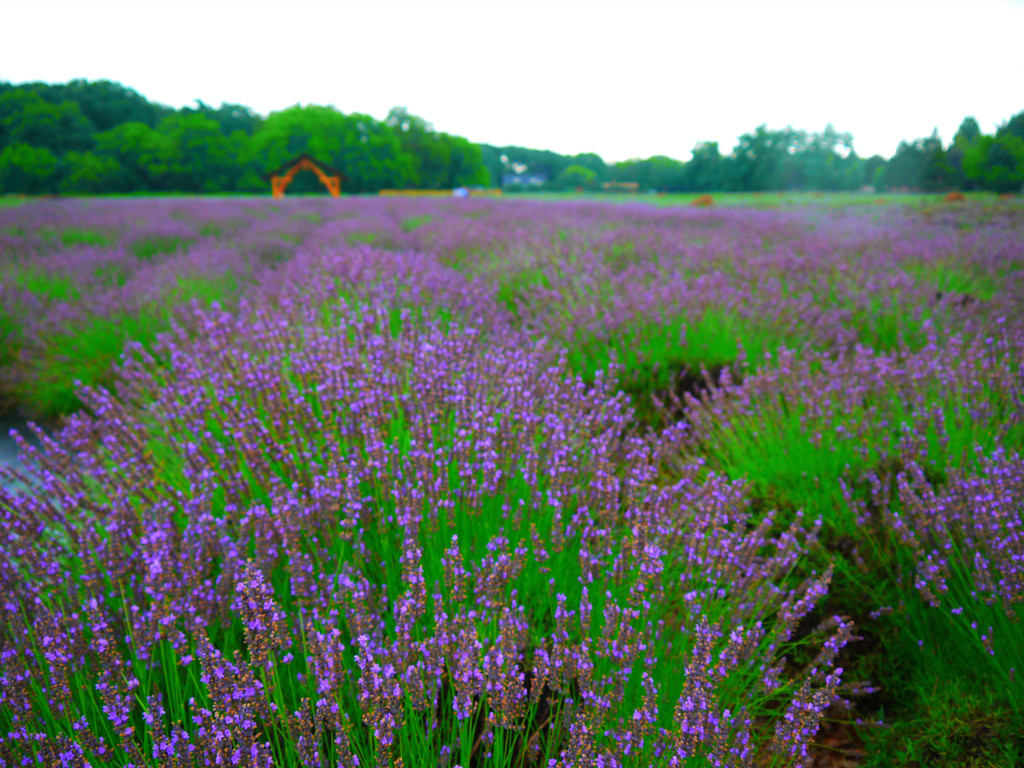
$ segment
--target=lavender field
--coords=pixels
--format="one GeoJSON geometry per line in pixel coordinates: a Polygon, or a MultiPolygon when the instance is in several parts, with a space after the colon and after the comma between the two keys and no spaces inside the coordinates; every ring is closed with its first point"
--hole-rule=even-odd
{"type": "Polygon", "coordinates": [[[0,465],[0,766],[592,766],[1021,765],[1024,756],[1024,208],[1018,200],[848,205],[658,207],[637,203],[419,198],[264,199],[48,199],[0,208],[0,396],[5,416],[40,423],[17,465],[0,465]]]}

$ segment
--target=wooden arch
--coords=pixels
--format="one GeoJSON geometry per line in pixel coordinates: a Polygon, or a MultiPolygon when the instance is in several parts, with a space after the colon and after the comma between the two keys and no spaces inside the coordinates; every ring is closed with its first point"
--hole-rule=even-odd
{"type": "Polygon", "coordinates": [[[327,189],[332,197],[340,197],[341,182],[345,179],[344,175],[328,166],[316,162],[313,158],[306,154],[303,154],[286,163],[276,170],[262,177],[271,182],[272,194],[274,198],[283,198],[287,187],[298,173],[303,170],[309,170],[315,173],[327,189]]]}

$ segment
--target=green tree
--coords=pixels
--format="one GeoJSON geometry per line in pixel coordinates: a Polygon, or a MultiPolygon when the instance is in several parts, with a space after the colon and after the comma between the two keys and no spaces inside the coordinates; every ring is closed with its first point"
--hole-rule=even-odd
{"type": "Polygon", "coordinates": [[[978,124],[974,117],[968,116],[962,121],[954,137],[953,142],[954,145],[967,146],[974,143],[981,137],[982,133],[978,124]]]}
{"type": "Polygon", "coordinates": [[[982,135],[979,125],[973,117],[966,117],[961,123],[946,154],[953,178],[953,184],[960,189],[970,190],[975,187],[975,182],[967,176],[964,167],[964,158],[967,151],[978,142],[982,135]]]}
{"type": "Polygon", "coordinates": [[[435,131],[432,125],[422,118],[412,114],[404,107],[393,107],[384,121],[392,130],[399,141],[402,149],[415,159],[416,169],[413,186],[430,189],[449,189],[462,186],[480,186],[488,184],[491,175],[485,163],[482,150],[476,145],[463,138],[435,131]]]}
{"type": "Polygon", "coordinates": [[[5,147],[0,153],[0,191],[7,193],[38,194],[55,191],[59,160],[48,148],[37,147],[24,143],[13,143],[5,147]]]}
{"type": "Polygon", "coordinates": [[[646,186],[648,181],[647,176],[649,168],[640,158],[634,158],[615,163],[611,167],[611,176],[613,181],[618,182],[636,183],[642,186],[646,186]]]}
{"type": "Polygon", "coordinates": [[[854,151],[852,134],[839,132],[829,123],[823,132],[812,134],[798,145],[793,156],[802,167],[802,188],[825,191],[836,191],[857,189],[861,186],[863,179],[863,171],[860,160],[854,151]]]}
{"type": "Polygon", "coordinates": [[[384,121],[393,130],[403,150],[415,159],[415,172],[412,184],[416,187],[428,189],[444,189],[449,174],[450,148],[434,130],[432,125],[422,118],[409,112],[405,107],[396,106],[391,109],[384,121]]]}
{"type": "Polygon", "coordinates": [[[84,80],[74,80],[62,86],[52,86],[50,100],[59,101],[69,100],[77,103],[83,113],[99,132],[107,131],[119,125],[129,122],[139,122],[154,128],[161,118],[174,113],[172,108],[150,102],[137,92],[118,83],[104,80],[91,82],[84,80]]]}
{"type": "Polygon", "coordinates": [[[923,139],[912,141],[901,141],[898,146],[896,152],[888,162],[877,180],[877,184],[885,189],[920,189],[927,159],[923,139]]]}
{"type": "Polygon", "coordinates": [[[12,143],[24,143],[47,148],[59,155],[66,151],[89,149],[92,145],[93,126],[74,102],[66,101],[55,104],[47,101],[35,90],[21,88],[10,90],[0,95],[0,146],[12,143]]]}
{"type": "Polygon", "coordinates": [[[558,187],[562,189],[569,189],[580,188],[591,189],[596,186],[598,179],[596,172],[589,168],[579,164],[575,164],[567,167],[560,173],[556,182],[558,187]]]}
{"type": "Polygon", "coordinates": [[[664,156],[654,156],[647,159],[634,159],[617,163],[610,169],[614,181],[637,183],[643,189],[655,189],[663,191],[679,191],[685,189],[687,184],[686,165],[681,161],[664,156]]]}
{"type": "Polygon", "coordinates": [[[682,191],[685,187],[685,164],[678,160],[664,156],[654,156],[647,161],[649,166],[648,180],[650,188],[662,191],[682,191]]]}
{"type": "Polygon", "coordinates": [[[884,172],[886,162],[885,158],[880,155],[874,155],[862,161],[862,166],[861,183],[870,186],[874,186],[876,179],[880,173],[884,172]]]}
{"type": "MultiPolygon", "coordinates": [[[[270,114],[252,138],[252,161],[260,174],[267,173],[302,153],[308,153],[316,159],[338,169],[348,178],[342,188],[354,192],[370,192],[385,188],[408,187],[415,178],[416,166],[415,158],[403,149],[392,128],[365,114],[344,115],[333,108],[310,105],[293,107],[270,114]]],[[[300,177],[295,180],[296,190],[321,188],[315,178],[305,180],[300,177]]]]}
{"type": "Polygon", "coordinates": [[[502,183],[502,178],[505,171],[505,165],[502,159],[502,152],[496,147],[485,144],[478,145],[481,150],[483,163],[490,176],[489,185],[495,187],[500,187],[502,183]]]}
{"type": "Polygon", "coordinates": [[[92,148],[94,128],[75,102],[66,101],[56,104],[37,99],[25,102],[20,114],[10,119],[8,139],[12,143],[24,143],[46,148],[58,155],[75,150],[82,151],[92,148]]]}
{"type": "Polygon", "coordinates": [[[444,141],[449,145],[449,157],[448,178],[443,188],[472,187],[489,185],[490,175],[483,161],[483,153],[479,146],[464,138],[441,133],[444,141]]]}
{"type": "Polygon", "coordinates": [[[70,151],[63,158],[64,172],[58,186],[62,193],[93,194],[119,190],[119,186],[122,182],[124,171],[115,158],[107,156],[97,155],[92,152],[82,152],[70,151]]]}
{"type": "Polygon", "coordinates": [[[995,136],[983,135],[967,149],[964,155],[963,165],[966,176],[983,188],[1002,193],[1019,192],[1024,190],[1024,140],[1007,131],[995,136]]]}
{"type": "Polygon", "coordinates": [[[1014,133],[1006,132],[997,136],[988,153],[986,179],[989,188],[1000,193],[1017,193],[1024,192],[1024,139],[1014,133]]]}
{"type": "Polygon", "coordinates": [[[686,165],[684,173],[684,188],[687,191],[708,192],[722,190],[725,185],[725,167],[717,142],[701,142],[695,146],[692,152],[692,158],[686,165]]]}
{"type": "Polygon", "coordinates": [[[742,190],[759,191],[782,188],[784,162],[791,149],[795,147],[800,138],[799,134],[790,127],[780,131],[769,131],[764,124],[756,128],[754,132],[741,135],[737,144],[732,153],[734,159],[733,170],[735,187],[742,190]]]}
{"type": "Polygon", "coordinates": [[[138,191],[159,189],[161,179],[166,172],[162,159],[171,151],[164,147],[167,139],[142,122],[128,122],[95,135],[97,155],[115,160],[120,168],[120,174],[110,182],[112,186],[105,191],[138,191]]]}
{"type": "Polygon", "coordinates": [[[247,136],[252,136],[262,123],[262,118],[250,108],[236,104],[222,103],[220,107],[216,109],[197,99],[197,108],[186,107],[181,110],[183,114],[197,113],[216,122],[225,136],[229,136],[236,131],[241,131],[247,136]]]}
{"type": "Polygon", "coordinates": [[[44,103],[42,98],[37,92],[24,88],[10,88],[0,93],[0,147],[5,146],[10,142],[10,135],[11,129],[20,123],[25,109],[30,104],[44,103]]]}
{"type": "Polygon", "coordinates": [[[968,179],[980,186],[984,183],[984,176],[988,152],[995,140],[993,136],[980,135],[977,139],[964,147],[963,162],[963,170],[968,179]]]}
{"type": "Polygon", "coordinates": [[[1014,116],[1005,124],[997,130],[997,137],[1008,134],[1024,140],[1024,110],[1014,116]]]}
{"type": "Polygon", "coordinates": [[[161,189],[191,192],[216,192],[232,190],[240,172],[237,160],[242,148],[236,144],[244,143],[247,138],[241,130],[229,137],[225,136],[216,121],[200,113],[193,112],[168,116],[158,124],[156,132],[164,138],[156,144],[158,165],[150,165],[150,172],[161,189]]]}
{"type": "Polygon", "coordinates": [[[335,160],[336,166],[350,177],[350,190],[357,192],[368,192],[386,188],[404,188],[413,186],[416,172],[416,158],[402,147],[401,143],[387,125],[365,114],[354,113],[345,117],[346,132],[335,160]]]}
{"type": "Polygon", "coordinates": [[[920,186],[922,190],[930,192],[942,191],[956,185],[956,175],[955,170],[943,148],[936,128],[930,137],[921,141],[921,148],[923,156],[923,166],[921,172],[920,186]]]}
{"type": "Polygon", "coordinates": [[[598,155],[594,153],[581,153],[570,158],[572,164],[582,166],[589,169],[595,173],[596,181],[605,181],[608,177],[608,167],[602,158],[598,155]]]}

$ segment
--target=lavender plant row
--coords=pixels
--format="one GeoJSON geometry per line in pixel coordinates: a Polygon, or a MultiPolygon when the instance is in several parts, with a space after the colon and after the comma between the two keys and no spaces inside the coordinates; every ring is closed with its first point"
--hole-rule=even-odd
{"type": "Polygon", "coordinates": [[[892,533],[925,597],[953,593],[958,622],[995,605],[1008,621],[976,636],[1002,676],[1015,674],[1006,651],[1019,635],[1021,495],[1021,220],[1010,207],[983,223],[888,210],[871,212],[690,210],[476,201],[177,201],[62,203],[0,210],[4,321],[16,355],[4,362],[14,398],[61,366],[52,340],[96,317],[113,318],[117,355],[88,383],[64,382],[83,406],[26,456],[22,490],[0,490],[5,537],[0,544],[0,765],[504,766],[804,765],[825,712],[837,715],[867,682],[844,680],[838,656],[856,634],[851,620],[822,611],[832,572],[819,566],[820,536],[855,518],[892,533]],[[721,370],[701,395],[671,392],[680,369],[721,370]],[[665,406],[659,429],[640,428],[635,417],[655,393],[665,406]],[[138,335],[124,321],[156,305],[160,322],[138,335]],[[181,276],[231,281],[212,293],[183,289],[181,276]],[[967,513],[978,493],[988,499],[983,523],[967,513]]]}
{"type": "Polygon", "coordinates": [[[53,417],[76,409],[73,380],[105,384],[126,338],[149,343],[167,327],[167,316],[195,299],[229,304],[297,252],[362,244],[399,253],[418,252],[485,286],[476,312],[490,316],[500,308],[534,336],[545,336],[569,351],[571,367],[589,379],[617,356],[626,388],[639,392],[649,380],[664,389],[678,368],[729,365],[745,356],[759,366],[764,353],[807,344],[833,353],[860,343],[883,352],[926,343],[925,322],[937,333],[980,333],[998,316],[1017,322],[1023,287],[1020,208],[1009,206],[951,218],[888,209],[860,212],[659,209],[635,205],[497,203],[479,200],[449,201],[351,199],[335,206],[317,198],[278,204],[249,200],[60,201],[0,210],[0,378],[8,400],[40,416],[53,417]]]}

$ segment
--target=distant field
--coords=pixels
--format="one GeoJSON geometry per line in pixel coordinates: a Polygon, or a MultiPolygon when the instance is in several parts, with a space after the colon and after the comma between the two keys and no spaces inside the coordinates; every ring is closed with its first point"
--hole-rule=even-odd
{"type": "Polygon", "coordinates": [[[693,195],[543,195],[490,199],[145,197],[0,201],[0,399],[5,420],[39,419],[53,438],[25,453],[25,477],[0,467],[0,612],[0,764],[368,766],[624,766],[959,765],[1012,766],[1024,763],[1024,538],[1024,203],[980,194],[954,204],[934,195],[714,194],[713,206],[692,207],[693,195]]]}
{"type": "MultiPolygon", "coordinates": [[[[944,194],[852,192],[819,193],[815,192],[767,192],[759,193],[737,192],[716,192],[711,195],[716,205],[761,208],[782,208],[808,205],[834,207],[859,206],[906,206],[919,207],[943,203],[944,194]]],[[[573,192],[569,193],[531,193],[518,195],[518,197],[554,200],[577,200],[582,199],[612,202],[644,202],[656,205],[691,205],[696,198],[700,197],[700,193],[638,193],[634,194],[573,192]]],[[[1019,196],[1003,200],[992,192],[968,192],[966,204],[1024,205],[1024,198],[1019,196]]]]}

